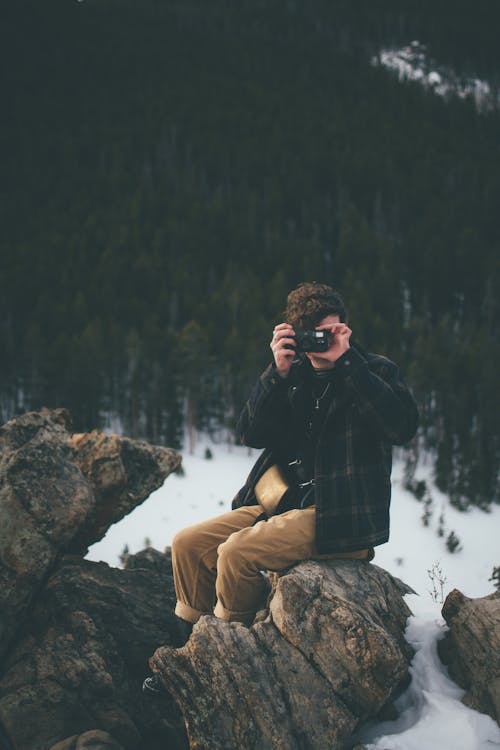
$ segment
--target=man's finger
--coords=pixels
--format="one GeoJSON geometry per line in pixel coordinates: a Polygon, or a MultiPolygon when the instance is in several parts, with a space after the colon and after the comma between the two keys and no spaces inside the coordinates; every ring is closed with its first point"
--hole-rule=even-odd
{"type": "Polygon", "coordinates": [[[287,350],[290,348],[286,345],[289,344],[295,349],[296,344],[294,339],[290,338],[284,338],[271,342],[271,347],[274,351],[278,352],[283,350],[287,350]]]}
{"type": "Polygon", "coordinates": [[[287,328],[281,329],[275,329],[273,333],[275,339],[280,339],[284,337],[294,336],[296,334],[295,333],[292,328],[288,327],[287,328]]]}
{"type": "Polygon", "coordinates": [[[347,325],[343,324],[336,324],[332,329],[332,333],[340,333],[338,334],[352,333],[352,332],[347,325]]]}

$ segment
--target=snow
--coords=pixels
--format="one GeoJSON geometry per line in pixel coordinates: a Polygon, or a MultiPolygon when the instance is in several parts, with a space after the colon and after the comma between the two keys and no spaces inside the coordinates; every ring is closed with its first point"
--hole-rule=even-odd
{"type": "Polygon", "coordinates": [[[91,547],[87,559],[106,561],[111,565],[120,565],[119,557],[126,543],[132,554],[146,547],[145,540],[149,540],[150,545],[161,550],[170,545],[175,533],[186,526],[201,521],[230,510],[232,498],[243,484],[248,473],[259,452],[254,450],[238,447],[219,446],[207,443],[199,446],[195,455],[183,454],[183,468],[186,476],[170,475],[162,487],[153,493],[144,504],[109,529],[104,539],[91,547]],[[214,455],[212,461],[204,458],[207,446],[214,455]]]}
{"type": "MultiPolygon", "coordinates": [[[[413,615],[408,622],[406,636],[416,651],[411,667],[412,683],[396,703],[401,715],[395,722],[381,722],[365,727],[359,737],[369,750],[488,750],[500,747],[500,729],[491,718],[468,708],[461,703],[463,691],[451,681],[437,654],[437,642],[445,633],[446,625],[440,614],[442,599],[454,588],[459,588],[466,596],[477,597],[493,593],[493,584],[488,581],[494,566],[498,565],[498,530],[500,526],[500,507],[496,506],[488,514],[476,508],[463,513],[452,507],[447,498],[433,486],[431,464],[419,467],[416,479],[426,479],[432,499],[429,526],[423,526],[424,505],[403,487],[403,462],[396,459],[393,474],[393,493],[391,509],[391,538],[388,544],[377,547],[374,562],[403,580],[418,593],[405,597],[413,615]],[[459,537],[461,549],[452,554],[446,549],[446,538],[451,530],[459,537]],[[440,525],[445,533],[438,536],[440,525]]],[[[184,476],[173,475],[139,507],[109,530],[103,540],[90,548],[87,558],[119,566],[119,557],[126,543],[131,553],[139,551],[148,543],[161,550],[170,544],[175,533],[182,528],[230,509],[232,497],[242,485],[259,452],[241,447],[216,445],[201,439],[194,455],[183,455],[184,476]],[[204,457],[208,446],[214,457],[209,460],[204,457]]]]}
{"type": "Polygon", "coordinates": [[[488,750],[500,746],[500,729],[490,717],[466,707],[461,701],[464,691],[451,681],[438,657],[436,643],[444,634],[446,628],[439,615],[439,607],[429,608],[415,595],[407,596],[407,602],[415,615],[408,621],[406,637],[416,651],[410,670],[412,681],[410,687],[395,703],[401,715],[396,721],[374,724],[361,733],[359,739],[366,743],[367,750],[459,750],[488,750]]]}
{"type": "Polygon", "coordinates": [[[436,71],[432,71],[428,76],[428,81],[430,85],[437,85],[441,84],[442,80],[442,77],[436,71]]]}
{"type": "Polygon", "coordinates": [[[371,61],[372,65],[384,67],[397,75],[399,81],[409,80],[416,81],[439,96],[447,96],[454,95],[463,100],[471,97],[479,111],[489,111],[496,108],[500,105],[499,95],[494,93],[489,83],[478,78],[459,76],[450,66],[440,65],[433,59],[429,58],[426,45],[422,44],[417,40],[413,40],[409,45],[399,48],[383,48],[371,61]]]}

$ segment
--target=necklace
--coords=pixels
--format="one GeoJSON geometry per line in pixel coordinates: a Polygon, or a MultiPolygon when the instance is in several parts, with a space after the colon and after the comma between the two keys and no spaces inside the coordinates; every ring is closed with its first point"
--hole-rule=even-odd
{"type": "Polygon", "coordinates": [[[325,397],[328,391],[330,386],[330,382],[329,381],[320,396],[314,396],[315,402],[316,402],[314,407],[315,411],[320,409],[320,404],[321,400],[325,397]]]}

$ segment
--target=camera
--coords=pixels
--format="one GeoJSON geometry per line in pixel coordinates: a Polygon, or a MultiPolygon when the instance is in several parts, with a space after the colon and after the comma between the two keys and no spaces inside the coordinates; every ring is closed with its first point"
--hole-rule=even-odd
{"type": "Polygon", "coordinates": [[[324,352],[328,350],[329,346],[329,332],[324,330],[296,330],[295,334],[296,348],[295,346],[297,352],[324,352]]]}

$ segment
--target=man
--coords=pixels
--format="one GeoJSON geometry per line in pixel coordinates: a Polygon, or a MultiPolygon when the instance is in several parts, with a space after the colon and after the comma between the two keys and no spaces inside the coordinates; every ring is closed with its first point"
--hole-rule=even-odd
{"type": "MultiPolygon", "coordinates": [[[[224,620],[251,623],[265,596],[267,587],[260,570],[281,570],[303,559],[327,557],[352,557],[369,561],[374,556],[373,547],[389,540],[391,444],[404,444],[414,436],[419,421],[415,401],[399,375],[398,366],[383,356],[365,353],[352,339],[342,298],[329,286],[314,282],[301,284],[288,295],[285,321],[275,327],[271,344],[273,361],[260,377],[240,417],[236,430],[241,444],[264,449],[244,485],[233,500],[232,511],[179,532],[173,540],[172,555],[177,602],[175,613],[185,625],[186,635],[201,615],[212,613],[224,620]],[[308,329],[327,332],[327,350],[297,354],[296,331],[308,329]],[[275,479],[278,468],[281,498],[273,516],[265,513],[259,503],[269,490],[268,476],[275,479]]],[[[277,483],[270,481],[271,493],[277,483]]]]}

